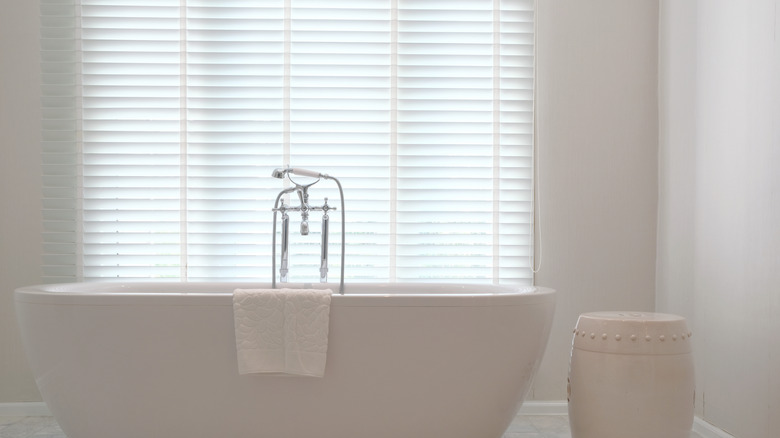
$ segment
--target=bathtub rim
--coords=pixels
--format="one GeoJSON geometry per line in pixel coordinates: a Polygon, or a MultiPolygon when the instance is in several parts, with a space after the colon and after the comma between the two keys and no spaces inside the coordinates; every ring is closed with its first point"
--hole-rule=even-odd
{"type": "MultiPolygon", "coordinates": [[[[232,291],[238,288],[270,288],[270,283],[232,281],[210,282],[173,282],[165,281],[119,282],[105,281],[43,284],[20,287],[16,289],[14,294],[16,302],[62,305],[87,305],[110,306],[143,305],[166,306],[232,306],[232,291]]],[[[521,306],[551,302],[555,300],[556,291],[549,287],[448,283],[350,283],[345,286],[345,295],[338,294],[338,283],[316,284],[290,283],[284,286],[291,288],[330,288],[333,292],[331,306],[342,307],[450,307],[521,306]],[[357,290],[364,292],[351,292],[357,290]]]]}

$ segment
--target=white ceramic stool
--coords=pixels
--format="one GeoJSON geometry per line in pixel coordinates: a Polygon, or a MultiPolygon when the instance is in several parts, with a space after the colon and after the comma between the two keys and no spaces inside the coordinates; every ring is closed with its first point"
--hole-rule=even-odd
{"type": "Polygon", "coordinates": [[[596,312],[581,314],[574,331],[569,372],[569,414],[572,438],[689,438],[693,421],[694,405],[694,371],[689,331],[684,318],[668,314],[629,312],[596,312]]]}

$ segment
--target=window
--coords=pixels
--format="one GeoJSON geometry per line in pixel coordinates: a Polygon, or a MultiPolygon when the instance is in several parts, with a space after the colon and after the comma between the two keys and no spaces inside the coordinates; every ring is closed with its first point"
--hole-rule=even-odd
{"type": "MultiPolygon", "coordinates": [[[[49,281],[152,279],[191,280],[252,279],[271,281],[272,203],[283,186],[270,172],[285,165],[313,169],[338,177],[344,186],[346,209],[346,281],[448,281],[521,284],[531,283],[533,111],[533,0],[224,0],[41,0],[43,88],[45,275],[49,281]]],[[[312,212],[310,235],[290,235],[290,281],[319,281],[320,214],[312,212]]],[[[330,213],[330,280],[339,281],[340,215],[330,213]]],[[[330,181],[322,181],[311,188],[311,204],[339,206],[339,193],[330,181]]],[[[293,231],[301,217],[291,212],[293,231]]]]}

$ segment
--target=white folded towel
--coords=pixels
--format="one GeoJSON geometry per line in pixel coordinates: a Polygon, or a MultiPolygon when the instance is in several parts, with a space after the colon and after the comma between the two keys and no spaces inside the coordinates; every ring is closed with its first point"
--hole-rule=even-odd
{"type": "Polygon", "coordinates": [[[327,352],[331,290],[303,289],[236,289],[233,294],[233,304],[238,367],[240,374],[259,373],[271,373],[292,374],[319,377],[324,375],[327,352]]]}

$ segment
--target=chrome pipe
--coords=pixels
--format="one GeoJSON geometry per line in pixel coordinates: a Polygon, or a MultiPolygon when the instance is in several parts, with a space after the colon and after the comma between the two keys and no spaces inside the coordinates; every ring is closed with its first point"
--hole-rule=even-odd
{"type": "MultiPolygon", "coordinates": [[[[327,211],[322,218],[321,250],[320,278],[320,283],[327,283],[328,263],[328,252],[329,218],[327,211]]],[[[326,204],[327,206],[327,199],[326,204]]]]}
{"type": "Polygon", "coordinates": [[[282,240],[281,244],[282,248],[280,273],[280,282],[285,284],[288,280],[289,246],[289,216],[285,213],[283,213],[282,218],[282,240]]]}
{"type": "MultiPolygon", "coordinates": [[[[276,288],[276,239],[277,217],[277,213],[280,209],[278,208],[282,196],[295,190],[295,187],[289,187],[279,192],[274,203],[273,214],[272,239],[272,273],[271,277],[272,283],[272,288],[276,288]]],[[[282,199],[282,209],[286,208],[282,199]]]]}
{"type": "Polygon", "coordinates": [[[333,180],[337,185],[340,193],[341,211],[341,252],[340,281],[339,292],[342,296],[344,293],[344,283],[345,261],[345,205],[343,189],[341,183],[337,178],[324,174],[318,174],[321,178],[333,180]]]}

